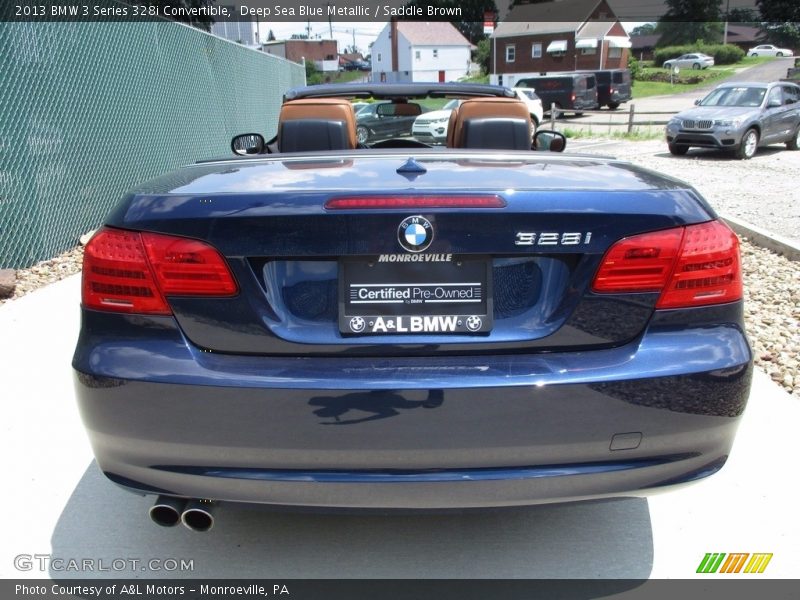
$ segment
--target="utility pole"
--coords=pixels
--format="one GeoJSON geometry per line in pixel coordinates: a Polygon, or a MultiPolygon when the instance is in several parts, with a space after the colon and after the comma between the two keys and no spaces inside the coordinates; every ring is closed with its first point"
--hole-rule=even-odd
{"type": "Polygon", "coordinates": [[[727,44],[728,28],[729,8],[730,4],[730,0],[726,0],[726,7],[724,27],[723,40],[723,44],[727,44]]]}
{"type": "Polygon", "coordinates": [[[333,35],[332,24],[330,8],[330,2],[327,2],[328,11],[329,31],[329,39],[333,39],[333,35]]]}

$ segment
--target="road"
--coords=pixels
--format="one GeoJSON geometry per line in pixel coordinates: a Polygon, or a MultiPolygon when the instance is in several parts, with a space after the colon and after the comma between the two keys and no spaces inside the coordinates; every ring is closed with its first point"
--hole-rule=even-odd
{"type": "Polygon", "coordinates": [[[476,513],[354,516],[273,513],[230,506],[221,506],[214,529],[202,535],[180,527],[165,530],[150,522],[146,513],[153,500],[126,493],[107,481],[92,458],[73,395],[70,360],[78,330],[79,276],[73,276],[0,307],[2,386],[5,408],[0,437],[7,512],[0,544],[0,578],[72,577],[340,578],[692,578],[705,552],[774,552],[774,557],[760,578],[796,578],[800,555],[800,522],[797,518],[796,431],[800,416],[800,403],[757,371],[750,401],[727,465],[721,472],[698,484],[645,499],[627,498],[476,513]],[[55,558],[93,559],[111,566],[113,559],[192,559],[193,571],[173,572],[125,568],[103,572],[47,569],[17,570],[14,558],[21,554],[51,554],[55,558]]]}

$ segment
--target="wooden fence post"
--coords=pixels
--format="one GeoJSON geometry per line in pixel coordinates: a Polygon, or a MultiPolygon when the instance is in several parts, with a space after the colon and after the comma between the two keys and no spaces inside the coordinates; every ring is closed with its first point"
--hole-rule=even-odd
{"type": "Polygon", "coordinates": [[[635,110],[635,104],[631,103],[629,107],[629,116],[628,120],[627,133],[630,134],[632,133],[633,129],[635,110]]]}

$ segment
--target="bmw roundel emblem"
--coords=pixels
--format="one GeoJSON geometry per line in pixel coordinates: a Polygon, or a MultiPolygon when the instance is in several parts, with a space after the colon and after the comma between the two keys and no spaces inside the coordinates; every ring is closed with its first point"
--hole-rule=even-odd
{"type": "Polygon", "coordinates": [[[408,251],[413,252],[421,252],[427,249],[433,240],[434,234],[432,224],[425,218],[419,215],[408,217],[402,221],[398,229],[398,239],[401,246],[408,251]]]}

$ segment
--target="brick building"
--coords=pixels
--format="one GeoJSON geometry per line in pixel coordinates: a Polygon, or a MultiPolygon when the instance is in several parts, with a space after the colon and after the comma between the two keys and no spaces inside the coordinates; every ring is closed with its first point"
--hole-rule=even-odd
{"type": "Polygon", "coordinates": [[[606,0],[561,0],[556,2],[517,5],[510,12],[505,21],[499,23],[491,37],[490,69],[492,82],[496,84],[502,75],[530,75],[551,72],[602,69],[626,68],[631,44],[629,37],[606,0]]]}

